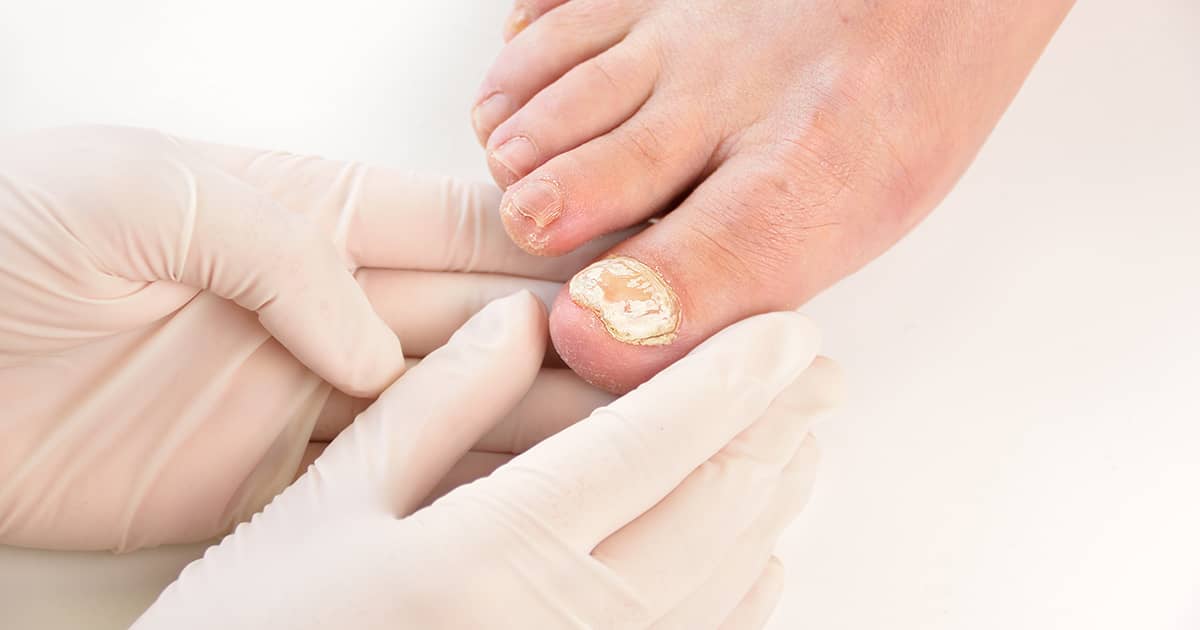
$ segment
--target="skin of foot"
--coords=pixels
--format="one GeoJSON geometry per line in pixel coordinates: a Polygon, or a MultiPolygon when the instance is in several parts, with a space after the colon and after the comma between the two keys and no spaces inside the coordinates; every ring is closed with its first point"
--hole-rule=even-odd
{"type": "Polygon", "coordinates": [[[584,270],[593,278],[622,278],[631,268],[642,274],[619,287],[572,281],[556,299],[549,329],[562,358],[586,379],[615,392],[628,391],[728,324],[761,312],[792,309],[881,254],[925,217],[966,169],[1072,4],[1072,0],[971,0],[921,3],[904,0],[519,0],[505,26],[506,45],[482,83],[471,117],[495,179],[505,190],[500,212],[511,239],[531,254],[561,256],[600,235],[649,222],[648,226],[602,256],[616,267],[584,270]],[[632,296],[629,302],[598,304],[595,295],[632,296]]]}

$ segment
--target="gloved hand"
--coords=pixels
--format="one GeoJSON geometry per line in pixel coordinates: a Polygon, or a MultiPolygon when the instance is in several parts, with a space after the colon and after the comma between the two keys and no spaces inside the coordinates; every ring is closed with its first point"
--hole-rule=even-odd
{"type": "Polygon", "coordinates": [[[71,549],[126,549],[211,538],[258,510],[292,480],[309,439],[330,440],[367,402],[403,371],[405,354],[417,358],[443,343],[466,318],[492,298],[528,287],[548,298],[586,259],[548,261],[527,255],[509,243],[495,213],[498,191],[361,165],[187,141],[144,129],[80,127],[37,132],[0,140],[0,525],[0,543],[71,549]]]}
{"type": "Polygon", "coordinates": [[[135,625],[134,629],[179,628],[751,628],[763,625],[780,587],[779,564],[770,560],[776,536],[806,500],[817,455],[808,433],[808,419],[838,398],[840,377],[833,363],[814,357],[818,336],[813,326],[797,313],[769,313],[731,326],[638,389],[522,453],[487,476],[458,488],[413,514],[453,457],[497,423],[519,426],[522,418],[506,413],[535,379],[546,322],[540,305],[525,293],[489,305],[439,350],[405,375],[331,444],[309,471],[251,520],[186,568],[135,625]]]}

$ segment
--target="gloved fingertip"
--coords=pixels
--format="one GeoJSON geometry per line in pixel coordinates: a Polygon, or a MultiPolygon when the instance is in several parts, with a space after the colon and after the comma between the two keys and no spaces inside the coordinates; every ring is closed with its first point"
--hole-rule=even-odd
{"type": "Polygon", "coordinates": [[[824,385],[822,401],[824,410],[831,410],[843,405],[848,397],[848,387],[844,369],[838,363],[827,357],[819,356],[814,361],[813,367],[818,367],[825,372],[824,385]]]}
{"type": "Polygon", "coordinates": [[[258,310],[259,320],[267,330],[302,363],[320,377],[342,392],[355,397],[375,398],[405,371],[405,359],[400,340],[387,324],[374,312],[366,298],[351,280],[346,287],[336,285],[323,287],[338,303],[339,308],[327,308],[309,296],[283,290],[280,298],[258,310]]]}
{"type": "Polygon", "coordinates": [[[817,356],[791,387],[782,395],[792,397],[810,414],[820,414],[841,406],[847,397],[844,371],[838,363],[824,356],[817,356]]]}
{"type": "Polygon", "coordinates": [[[371,339],[357,345],[357,351],[351,350],[347,352],[343,368],[325,377],[334,387],[351,396],[359,398],[373,398],[377,396],[400,377],[406,369],[405,359],[400,341],[390,329],[380,322],[381,331],[371,339]]]}
{"type": "Polygon", "coordinates": [[[716,341],[722,336],[745,336],[745,343],[760,343],[764,346],[775,344],[789,348],[803,347],[815,350],[821,346],[821,331],[811,319],[793,311],[778,311],[747,318],[719,332],[711,338],[716,341]]]}
{"type": "MultiPolygon", "coordinates": [[[[774,374],[768,381],[777,383],[779,387],[785,387],[796,379],[812,363],[820,344],[820,330],[810,319],[794,311],[781,311],[757,315],[728,326],[692,350],[686,358],[687,363],[725,366],[725,369],[737,371],[749,369],[764,374],[774,374]]],[[[682,359],[677,365],[684,365],[682,359]]]]}
{"type": "Polygon", "coordinates": [[[455,337],[462,335],[473,339],[494,340],[506,335],[524,333],[534,337],[545,337],[546,309],[542,302],[529,290],[523,289],[512,294],[489,302],[456,333],[455,337]]]}

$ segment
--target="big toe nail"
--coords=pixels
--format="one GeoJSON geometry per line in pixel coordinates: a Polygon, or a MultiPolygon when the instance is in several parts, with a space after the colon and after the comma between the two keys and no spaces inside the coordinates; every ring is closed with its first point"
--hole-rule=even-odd
{"type": "Polygon", "coordinates": [[[641,384],[686,353],[689,343],[684,343],[677,331],[681,318],[678,299],[658,274],[638,261],[620,256],[599,261],[581,271],[559,294],[552,310],[550,324],[551,339],[564,362],[587,381],[610,392],[622,394],[641,384]]]}

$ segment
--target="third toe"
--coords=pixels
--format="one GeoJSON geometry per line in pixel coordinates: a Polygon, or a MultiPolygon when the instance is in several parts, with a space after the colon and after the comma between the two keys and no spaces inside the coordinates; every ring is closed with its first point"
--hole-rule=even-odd
{"type": "Polygon", "coordinates": [[[505,46],[483,80],[472,114],[472,122],[481,144],[485,143],[492,131],[536,94],[579,64],[608,49],[625,38],[638,16],[617,3],[598,3],[576,0],[551,10],[526,27],[505,46]]]}
{"type": "Polygon", "coordinates": [[[551,159],[515,184],[506,192],[501,203],[501,214],[508,232],[515,242],[529,252],[542,255],[558,255],[572,250],[598,236],[641,223],[663,210],[700,176],[712,153],[712,139],[697,130],[697,116],[655,106],[650,102],[633,117],[615,129],[551,159]]]}
{"type": "Polygon", "coordinates": [[[537,94],[523,107],[492,132],[487,142],[489,164],[497,184],[506,187],[530,173],[544,162],[615,128],[636,113],[652,92],[656,76],[656,66],[644,61],[645,56],[637,42],[626,41],[575,67],[560,79],[537,94]]]}

